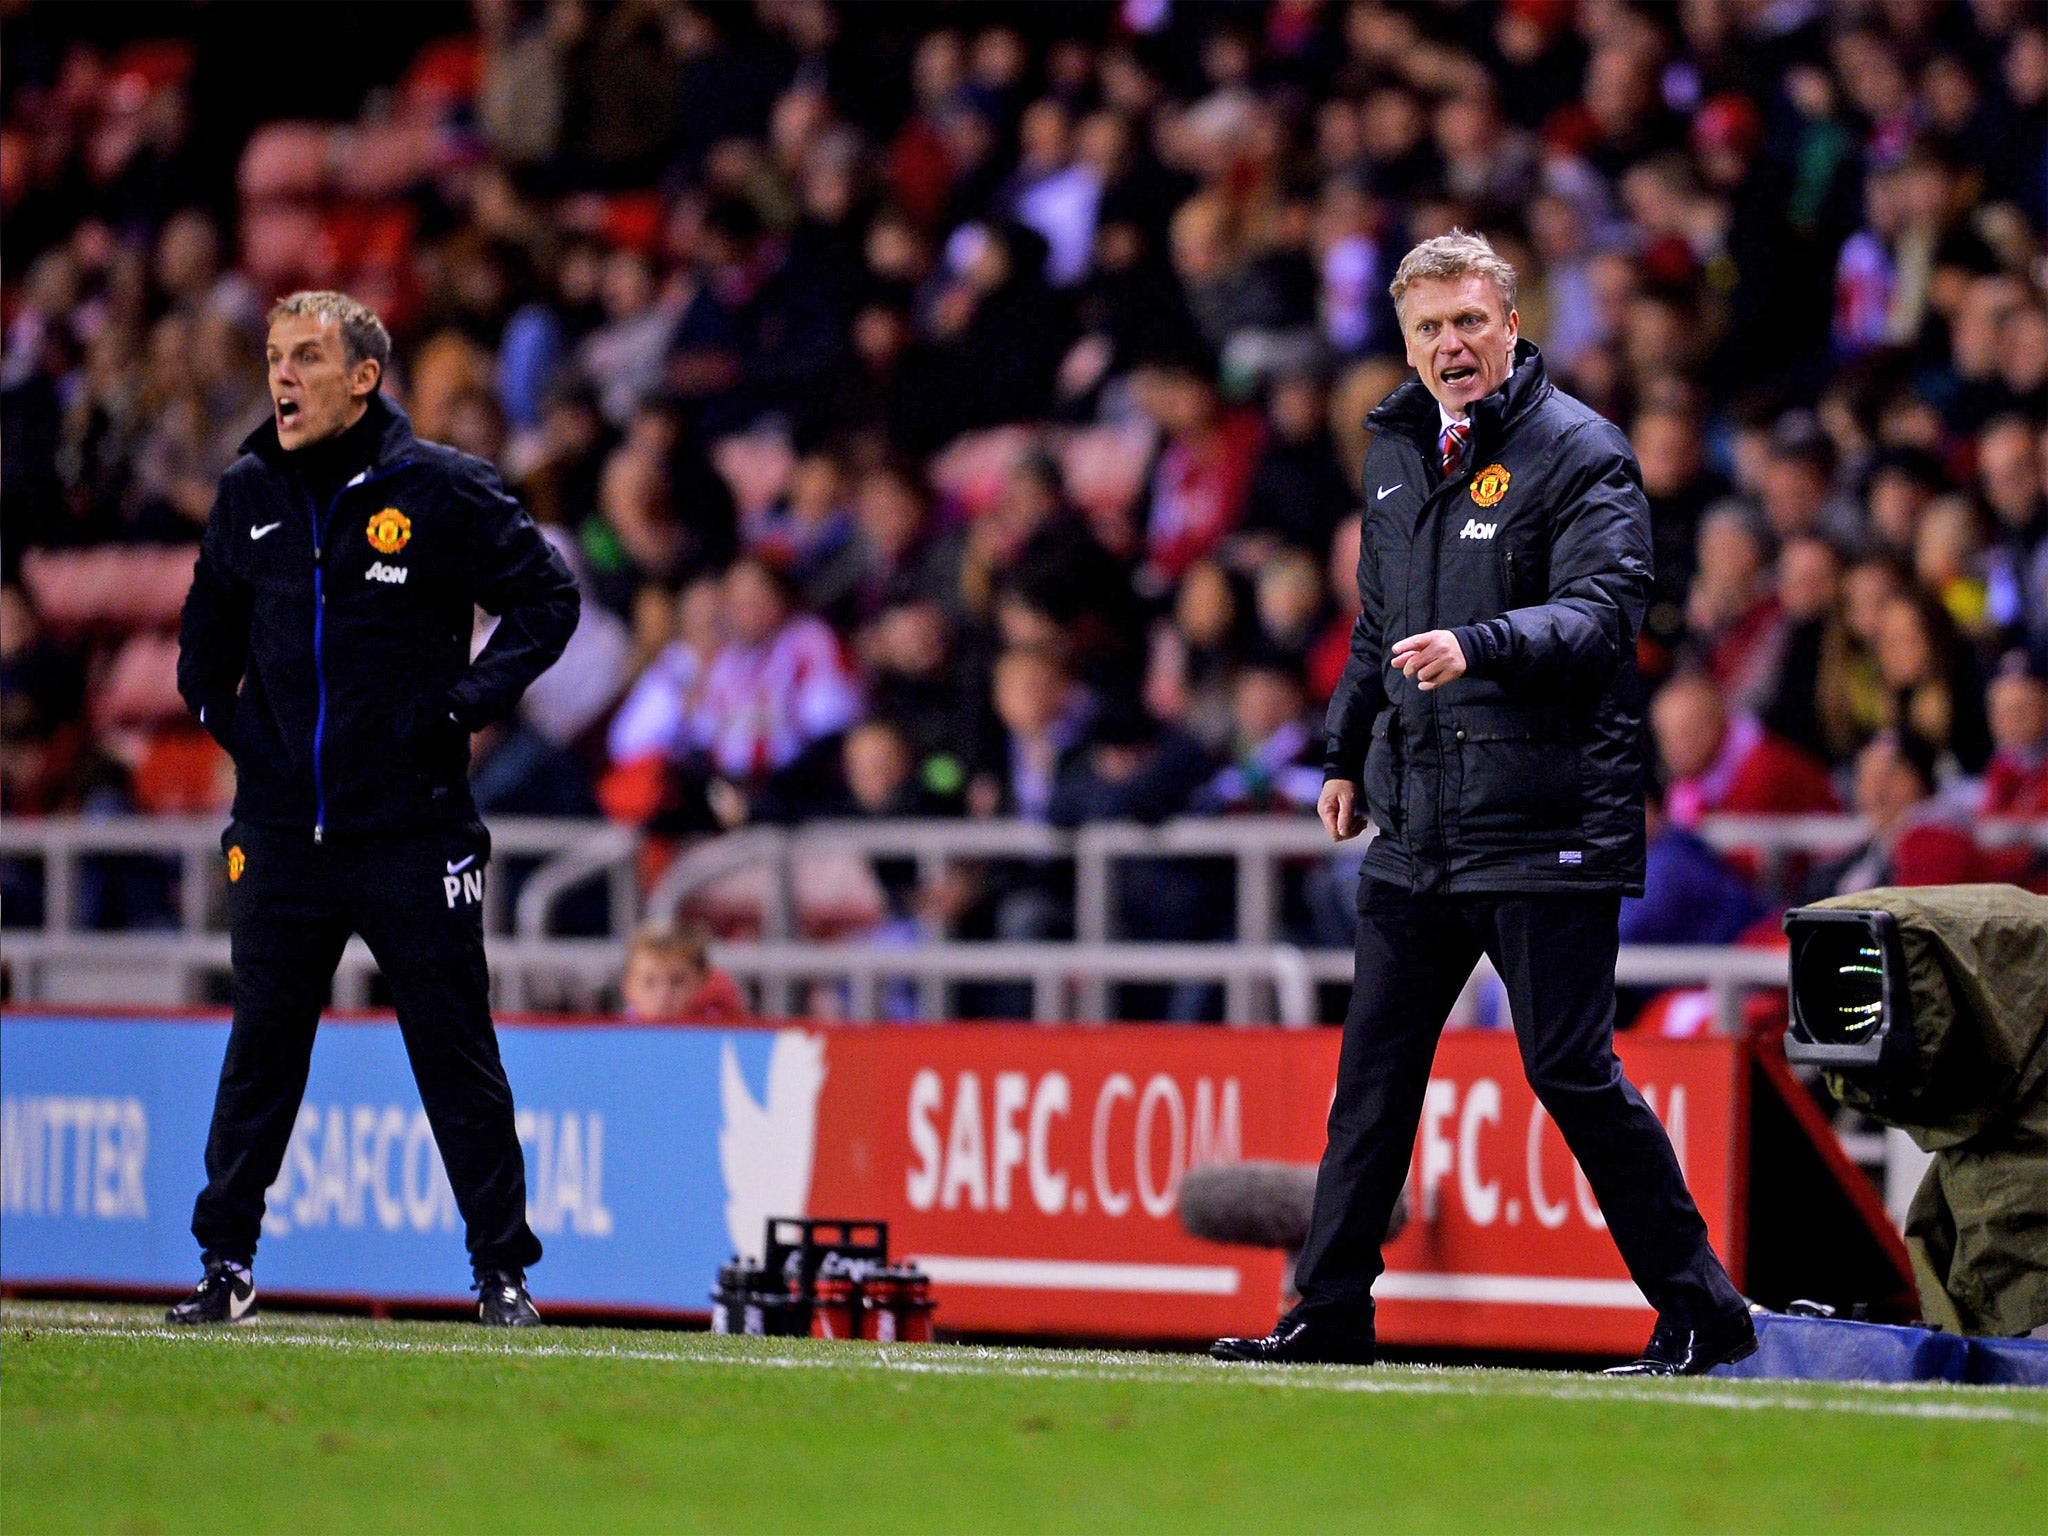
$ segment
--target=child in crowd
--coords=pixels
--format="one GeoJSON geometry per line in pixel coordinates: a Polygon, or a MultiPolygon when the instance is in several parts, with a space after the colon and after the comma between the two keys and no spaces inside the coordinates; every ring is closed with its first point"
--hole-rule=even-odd
{"type": "Polygon", "coordinates": [[[709,964],[706,937],[696,929],[652,922],[638,929],[629,942],[621,988],[626,1017],[638,1022],[733,1023],[749,1018],[749,1009],[738,986],[728,974],[709,964]]]}

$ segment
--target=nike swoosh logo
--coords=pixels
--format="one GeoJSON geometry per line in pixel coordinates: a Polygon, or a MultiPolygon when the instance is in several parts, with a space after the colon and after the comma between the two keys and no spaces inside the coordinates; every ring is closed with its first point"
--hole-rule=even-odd
{"type": "Polygon", "coordinates": [[[454,861],[446,863],[446,872],[451,875],[458,873],[465,869],[475,861],[475,856],[471,855],[459,861],[454,861]]]}
{"type": "Polygon", "coordinates": [[[1383,500],[1390,495],[1404,487],[1405,481],[1390,487],[1377,487],[1376,499],[1383,500]]]}
{"type": "Polygon", "coordinates": [[[252,1286],[245,1295],[237,1295],[231,1286],[229,1298],[229,1309],[230,1321],[238,1321],[249,1312],[254,1302],[254,1291],[252,1286]]]}
{"type": "Polygon", "coordinates": [[[250,534],[252,540],[259,540],[283,525],[278,521],[270,524],[252,528],[250,534]]]}

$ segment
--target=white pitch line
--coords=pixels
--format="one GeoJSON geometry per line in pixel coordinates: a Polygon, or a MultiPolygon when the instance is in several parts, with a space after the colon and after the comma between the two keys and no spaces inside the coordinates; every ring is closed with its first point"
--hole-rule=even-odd
{"type": "MultiPolygon", "coordinates": [[[[381,1340],[312,1333],[286,1334],[252,1329],[195,1333],[159,1327],[123,1329],[30,1325],[32,1331],[65,1337],[126,1338],[194,1344],[302,1347],[349,1352],[434,1355],[513,1360],[532,1358],[603,1360],[737,1368],[849,1371],[866,1368],[921,1375],[1119,1382],[1168,1386],[1218,1384],[1391,1396],[1530,1399],[1565,1403],[1692,1406],[1735,1411],[1783,1411],[1934,1420],[2048,1425],[2048,1414],[1992,1403],[1769,1395],[1683,1387],[1674,1391],[1593,1382],[1547,1384],[1510,1380],[1474,1382],[1291,1368],[1157,1368],[1120,1354],[1086,1365],[1034,1365],[1007,1353],[980,1347],[962,1347],[956,1359],[901,1358],[879,1348],[872,1357],[758,1356],[683,1350],[666,1351],[542,1344],[510,1346],[449,1341],[381,1340]]],[[[1863,1391],[1895,1388],[1865,1383],[1863,1391]]],[[[1974,1388],[1979,1393],[2022,1389],[1974,1388]]]]}

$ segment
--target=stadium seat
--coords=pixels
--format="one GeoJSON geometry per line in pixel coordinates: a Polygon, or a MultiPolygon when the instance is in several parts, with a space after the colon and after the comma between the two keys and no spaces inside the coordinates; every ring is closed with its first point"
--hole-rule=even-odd
{"type": "Polygon", "coordinates": [[[327,171],[328,126],[316,123],[281,121],[268,124],[256,130],[244,150],[237,179],[242,197],[250,201],[317,196],[324,189],[327,171]]]}
{"type": "Polygon", "coordinates": [[[187,711],[176,685],[178,642],[173,634],[142,632],[130,636],[118,649],[109,670],[92,697],[92,718],[102,728],[186,719],[187,711]]]}
{"type": "Polygon", "coordinates": [[[124,632],[141,628],[175,628],[190,581],[196,552],[191,546],[105,546],[74,550],[30,549],[22,557],[23,581],[44,623],[57,634],[124,632]]]}
{"type": "Polygon", "coordinates": [[[224,813],[233,801],[235,784],[231,760],[203,730],[189,725],[179,725],[150,733],[143,755],[131,774],[130,788],[138,810],[150,814],[191,814],[224,813]]]}

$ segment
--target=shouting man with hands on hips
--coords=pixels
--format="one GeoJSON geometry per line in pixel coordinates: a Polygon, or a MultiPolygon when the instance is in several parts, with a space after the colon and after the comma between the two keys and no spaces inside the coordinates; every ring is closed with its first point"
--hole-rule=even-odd
{"type": "Polygon", "coordinates": [[[1649,512],[1632,450],[1618,429],[1547,382],[1538,349],[1520,338],[1513,270],[1482,237],[1456,232],[1421,243],[1402,260],[1390,288],[1416,380],[1400,387],[1369,416],[1357,616],[1348,663],[1329,710],[1321,818],[1335,841],[1359,835],[1368,812],[1379,830],[1363,860],[1354,987],[1308,1236],[1295,1270],[1300,1302],[1266,1338],[1218,1340],[1211,1353],[1227,1361],[1369,1363],[1376,1357],[1372,1285],[1383,1268],[1380,1245],[1407,1172],[1435,1048],[1450,1009],[1482,953],[1503,978],[1526,1074],[1586,1175],[1632,1277],[1658,1314],[1649,1345],[1624,1374],[1695,1374],[1754,1351],[1748,1310],[1716,1256],[1663,1128],[1621,1069],[1613,1049],[1619,900],[1642,891],[1644,868],[1640,692],[1634,652],[1651,576],[1649,512]]]}
{"type": "Polygon", "coordinates": [[[177,682],[191,709],[234,759],[238,792],[225,838],[235,1008],[205,1153],[207,1183],[193,1213],[205,1277],[168,1315],[172,1323],[233,1323],[254,1316],[252,1265],[266,1205],[300,1111],[317,1024],[346,941],[360,934],[387,980],[413,1074],[465,1228],[481,1323],[520,1326],[539,1322],[523,1280],[542,1248],[527,1224],[524,1162],[490,1012],[481,909],[490,842],[468,790],[469,734],[510,712],[528,685],[558,659],[578,621],[578,594],[567,567],[484,461],[415,437],[406,414],[380,391],[391,341],[378,316],[344,293],[298,292],[272,309],[266,348],[273,411],[223,477],[183,612],[177,682]],[[488,643],[471,659],[475,607],[502,616],[488,643]]]}

